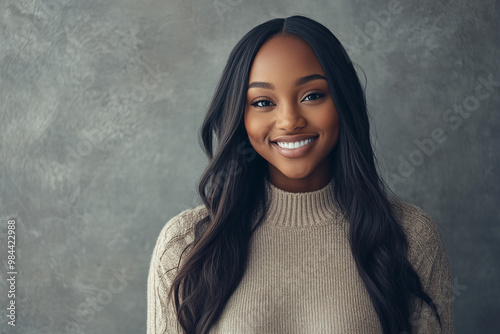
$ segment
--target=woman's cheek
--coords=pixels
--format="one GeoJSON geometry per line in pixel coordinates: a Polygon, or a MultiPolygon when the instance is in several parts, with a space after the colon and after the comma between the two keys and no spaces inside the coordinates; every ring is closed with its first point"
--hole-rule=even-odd
{"type": "Polygon", "coordinates": [[[316,122],[319,126],[324,128],[326,127],[330,128],[334,128],[338,127],[339,119],[338,114],[336,110],[333,106],[329,108],[325,108],[318,118],[317,116],[316,122]]]}
{"type": "Polygon", "coordinates": [[[264,132],[265,126],[265,122],[257,117],[255,117],[250,115],[245,117],[245,127],[249,137],[252,137],[254,141],[260,142],[265,136],[264,132]]]}

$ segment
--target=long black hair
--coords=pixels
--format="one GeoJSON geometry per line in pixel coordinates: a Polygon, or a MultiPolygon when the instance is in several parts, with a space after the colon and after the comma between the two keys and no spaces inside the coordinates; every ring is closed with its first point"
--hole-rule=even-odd
{"type": "Polygon", "coordinates": [[[408,242],[392,205],[392,194],[377,172],[374,153],[372,149],[365,95],[352,63],[340,42],[326,27],[307,17],[295,15],[290,17],[273,19],[256,26],[239,41],[230,54],[200,129],[200,142],[208,158],[208,163],[198,183],[198,191],[208,215],[195,224],[194,241],[185,248],[192,247],[174,279],[167,298],[172,298],[178,322],[187,334],[206,334],[218,320],[225,305],[243,277],[247,264],[249,238],[264,218],[267,207],[265,180],[268,175],[267,163],[251,146],[244,125],[244,115],[249,75],[254,58],[262,44],[272,37],[281,34],[301,37],[312,48],[326,75],[331,93],[339,116],[339,139],[331,155],[332,160],[335,199],[345,218],[350,224],[350,244],[359,274],[365,285],[378,316],[384,333],[411,332],[410,317],[412,301],[417,297],[426,302],[441,323],[435,304],[423,289],[418,275],[407,258],[408,242]]]}

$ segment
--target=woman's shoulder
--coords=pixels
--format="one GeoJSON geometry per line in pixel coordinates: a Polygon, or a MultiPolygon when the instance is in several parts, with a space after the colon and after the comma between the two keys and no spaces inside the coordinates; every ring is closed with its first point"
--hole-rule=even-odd
{"type": "Polygon", "coordinates": [[[414,204],[400,200],[393,200],[391,202],[394,213],[403,226],[403,227],[408,234],[413,237],[420,235],[422,233],[429,234],[429,233],[433,234],[439,231],[438,225],[431,216],[430,214],[418,206],[414,204]]]}
{"type": "Polygon", "coordinates": [[[410,254],[424,256],[427,254],[429,256],[434,253],[440,248],[444,248],[441,231],[442,229],[436,222],[429,213],[418,206],[401,200],[394,200],[391,202],[395,216],[402,226],[408,241],[410,254]]]}
{"type": "Polygon", "coordinates": [[[160,237],[167,239],[171,239],[174,237],[192,232],[196,223],[208,215],[208,211],[205,205],[201,204],[193,208],[187,209],[182,211],[176,215],[166,222],[162,229],[160,233],[160,237]]]}
{"type": "Polygon", "coordinates": [[[184,210],[177,214],[167,221],[159,233],[153,253],[153,258],[163,264],[174,263],[177,267],[177,261],[182,252],[194,239],[194,228],[197,222],[198,222],[208,215],[208,209],[202,204],[192,208],[184,210]]]}

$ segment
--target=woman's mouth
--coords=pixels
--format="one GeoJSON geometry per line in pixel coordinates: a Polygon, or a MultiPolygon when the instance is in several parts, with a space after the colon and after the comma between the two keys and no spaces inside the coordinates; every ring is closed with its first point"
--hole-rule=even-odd
{"type": "Polygon", "coordinates": [[[291,158],[296,158],[301,157],[307,154],[307,153],[312,147],[316,141],[317,137],[310,138],[302,141],[292,142],[272,142],[272,144],[277,150],[281,154],[286,157],[291,158]]]}

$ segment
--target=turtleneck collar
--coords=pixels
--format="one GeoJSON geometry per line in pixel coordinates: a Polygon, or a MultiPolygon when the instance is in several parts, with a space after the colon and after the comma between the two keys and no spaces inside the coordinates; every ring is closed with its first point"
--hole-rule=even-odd
{"type": "Polygon", "coordinates": [[[274,185],[266,177],[266,188],[268,196],[269,208],[265,219],[261,225],[271,225],[283,228],[302,228],[332,224],[340,210],[335,202],[333,187],[333,179],[325,186],[319,190],[308,192],[289,192],[279,188],[274,185]]]}

